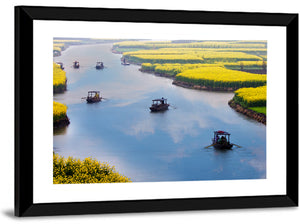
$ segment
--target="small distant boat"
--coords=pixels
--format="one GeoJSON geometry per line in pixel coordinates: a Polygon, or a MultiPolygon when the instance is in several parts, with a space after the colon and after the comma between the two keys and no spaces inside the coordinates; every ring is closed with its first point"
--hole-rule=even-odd
{"type": "Polygon", "coordinates": [[[88,95],[86,99],[87,103],[93,103],[98,102],[102,100],[102,97],[100,95],[100,91],[90,91],[89,90],[88,95]]]}
{"type": "Polygon", "coordinates": [[[123,65],[130,65],[127,61],[126,63],[126,59],[124,57],[121,63],[123,65]]]}
{"type": "Polygon", "coordinates": [[[103,69],[104,67],[103,62],[97,62],[96,65],[96,69],[103,69]]]}
{"type": "Polygon", "coordinates": [[[80,66],[78,61],[74,61],[73,64],[73,68],[74,68],[78,69],[80,66]]]}
{"type": "Polygon", "coordinates": [[[231,144],[230,141],[230,133],[224,131],[218,130],[220,131],[214,131],[214,138],[212,140],[212,146],[216,149],[231,149],[233,146],[232,142],[231,144]]]}
{"type": "Polygon", "coordinates": [[[148,108],[153,112],[163,111],[168,110],[169,104],[167,103],[167,99],[163,98],[159,99],[156,99],[152,100],[152,104],[151,107],[148,108]]]}

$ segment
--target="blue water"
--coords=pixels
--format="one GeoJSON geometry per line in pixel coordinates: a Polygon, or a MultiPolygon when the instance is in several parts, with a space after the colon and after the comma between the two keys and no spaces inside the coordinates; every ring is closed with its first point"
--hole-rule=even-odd
{"type": "Polygon", "coordinates": [[[65,157],[71,156],[82,159],[87,157],[91,157],[114,166],[118,172],[130,178],[134,182],[166,181],[217,180],[248,179],[266,178],[266,126],[250,119],[236,112],[228,106],[228,101],[233,97],[233,93],[225,93],[187,89],[173,85],[171,79],[140,72],[138,65],[122,66],[120,62],[121,55],[111,53],[111,44],[71,46],[58,57],[54,57],[55,61],[64,63],[68,81],[67,91],[62,94],[54,94],[54,100],[66,104],[68,108],[67,114],[71,122],[68,127],[55,132],[53,139],[54,151],[65,157]],[[232,133],[230,141],[243,147],[241,148],[234,147],[232,150],[222,151],[204,147],[211,144],[211,139],[215,130],[223,130],[232,133]],[[153,98],[165,97],[171,105],[170,109],[161,113],[151,113],[149,109],[153,98]],[[90,105],[83,99],[89,90],[100,90],[104,101],[90,105]],[[105,66],[104,70],[95,70],[97,60],[103,61],[105,66]],[[74,60],[78,60],[81,66],[78,70],[71,67],[74,60]]]}

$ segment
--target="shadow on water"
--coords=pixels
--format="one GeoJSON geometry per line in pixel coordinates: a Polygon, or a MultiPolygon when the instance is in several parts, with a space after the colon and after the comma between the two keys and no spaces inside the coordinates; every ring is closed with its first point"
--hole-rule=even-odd
{"type": "Polygon", "coordinates": [[[170,109],[162,111],[148,111],[152,114],[163,114],[168,113],[166,112],[170,109]]]}
{"type": "Polygon", "coordinates": [[[214,150],[218,153],[228,153],[233,152],[231,151],[235,149],[218,149],[214,148],[213,150],[214,150]]]}
{"type": "Polygon", "coordinates": [[[67,133],[68,126],[64,127],[61,127],[53,129],[53,134],[54,136],[59,135],[63,135],[67,133]]]}

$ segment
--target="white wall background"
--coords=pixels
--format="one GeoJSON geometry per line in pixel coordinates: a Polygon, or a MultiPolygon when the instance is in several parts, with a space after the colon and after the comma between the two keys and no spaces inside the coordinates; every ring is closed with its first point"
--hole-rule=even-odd
{"type": "Polygon", "coordinates": [[[245,224],[250,223],[299,223],[300,217],[300,208],[294,208],[245,209],[241,210],[204,211],[182,212],[152,213],[134,214],[100,215],[71,216],[57,217],[17,218],[13,216],[14,198],[14,96],[14,5],[21,5],[65,6],[82,7],[132,8],[133,9],[143,8],[150,9],[172,9],[195,10],[222,11],[274,12],[291,13],[300,13],[300,5],[298,0],[273,1],[261,0],[241,1],[243,0],[207,0],[203,1],[199,0],[186,0],[182,1],[168,0],[153,0],[149,1],[133,0],[101,0],[95,1],[89,0],[81,1],[75,0],[71,1],[63,0],[40,1],[36,0],[14,0],[10,1],[2,1],[0,9],[1,23],[1,66],[0,79],[1,77],[1,117],[0,139],[2,155],[0,165],[1,178],[0,205],[0,223],[15,223],[19,222],[40,223],[52,222],[57,223],[68,223],[101,222],[106,224],[115,223],[173,223],[241,223],[245,224]]]}

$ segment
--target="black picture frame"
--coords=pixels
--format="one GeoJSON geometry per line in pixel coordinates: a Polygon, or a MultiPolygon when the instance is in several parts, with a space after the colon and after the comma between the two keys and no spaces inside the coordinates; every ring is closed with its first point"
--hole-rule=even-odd
{"type": "Polygon", "coordinates": [[[220,209],[253,208],[280,207],[298,206],[298,14],[229,12],[188,11],[170,10],[116,9],[94,8],[45,7],[25,6],[15,6],[15,13],[15,216],[24,216],[61,215],[117,213],[174,211],[220,209]],[[33,204],[33,197],[33,67],[33,20],[93,21],[126,22],[132,22],[200,24],[239,25],[278,26],[286,27],[287,79],[286,136],[287,140],[286,149],[286,194],[282,195],[251,196],[231,197],[199,198],[143,200],[60,203],[51,203],[33,204]]]}

